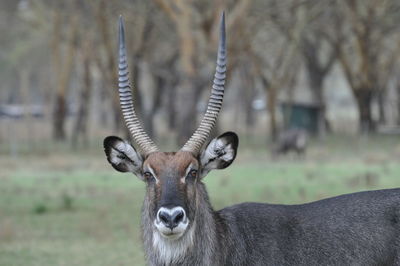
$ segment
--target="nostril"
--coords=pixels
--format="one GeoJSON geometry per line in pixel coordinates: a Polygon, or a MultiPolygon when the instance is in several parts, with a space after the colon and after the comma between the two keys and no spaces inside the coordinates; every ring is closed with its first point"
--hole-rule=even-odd
{"type": "Polygon", "coordinates": [[[160,212],[159,214],[159,218],[163,223],[167,225],[168,224],[169,224],[170,217],[167,213],[163,212],[160,212]]]}
{"type": "Polygon", "coordinates": [[[162,208],[158,211],[157,218],[157,224],[162,224],[166,227],[172,230],[179,225],[185,220],[186,215],[184,210],[180,207],[176,207],[172,209],[162,208]]]}
{"type": "Polygon", "coordinates": [[[181,222],[184,218],[184,212],[182,211],[177,212],[174,216],[173,219],[174,224],[177,224],[181,222]]]}

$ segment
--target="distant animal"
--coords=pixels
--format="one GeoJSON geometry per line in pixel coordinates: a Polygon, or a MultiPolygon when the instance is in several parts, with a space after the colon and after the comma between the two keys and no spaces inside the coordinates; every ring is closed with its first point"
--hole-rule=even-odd
{"type": "Polygon", "coordinates": [[[305,154],[308,142],[308,135],[305,129],[292,128],[294,129],[283,130],[285,131],[281,132],[273,148],[273,154],[275,155],[286,154],[291,151],[295,151],[298,155],[302,155],[305,154]]]}
{"type": "MultiPolygon", "coordinates": [[[[161,152],[141,127],[133,106],[131,89],[129,84],[124,37],[123,23],[121,17],[119,27],[119,89],[121,108],[128,128],[140,151],[136,150],[130,143],[115,136],[105,137],[104,146],[107,159],[116,170],[123,172],[131,172],[146,183],[146,193],[142,209],[142,236],[147,261],[149,265],[271,265],[279,266],[294,265],[400,265],[400,189],[365,192],[350,194],[301,205],[282,205],[255,203],[243,203],[224,208],[218,211],[214,210],[210,203],[206,188],[202,180],[211,170],[226,168],[233,162],[237,154],[238,138],[234,132],[227,132],[212,140],[202,149],[215,123],[222,104],[225,83],[226,59],[224,16],[222,16],[220,38],[216,72],[206,113],[199,127],[185,145],[178,152],[161,152]]],[[[251,183],[253,175],[243,176],[251,183]]]]}

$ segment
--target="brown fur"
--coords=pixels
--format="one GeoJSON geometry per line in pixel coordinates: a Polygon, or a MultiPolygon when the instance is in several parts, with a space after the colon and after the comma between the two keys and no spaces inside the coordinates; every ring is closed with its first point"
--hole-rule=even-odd
{"type": "Polygon", "coordinates": [[[166,175],[166,171],[176,173],[179,178],[185,175],[185,172],[188,166],[192,163],[194,168],[198,168],[198,161],[190,152],[182,151],[177,152],[158,152],[150,154],[146,159],[144,163],[144,169],[148,169],[149,165],[153,169],[155,173],[162,183],[162,177],[166,175]]]}
{"type": "Polygon", "coordinates": [[[199,163],[192,153],[183,151],[176,152],[158,152],[150,154],[145,160],[143,164],[143,171],[146,172],[151,168],[156,176],[157,182],[147,182],[147,194],[149,201],[156,203],[152,205],[153,212],[150,214],[153,219],[159,207],[164,204],[169,204],[170,194],[171,196],[170,189],[174,190],[174,197],[179,199],[186,211],[193,208],[193,206],[188,206],[187,204],[190,198],[195,196],[194,188],[192,183],[181,182],[181,178],[185,177],[187,169],[191,163],[194,169],[199,168],[199,163]]]}

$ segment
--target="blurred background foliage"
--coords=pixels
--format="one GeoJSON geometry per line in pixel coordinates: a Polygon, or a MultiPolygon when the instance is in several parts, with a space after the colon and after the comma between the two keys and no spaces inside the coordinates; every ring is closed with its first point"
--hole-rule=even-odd
{"type": "Polygon", "coordinates": [[[228,55],[228,76],[224,104],[214,135],[230,130],[238,133],[241,141],[237,160],[229,169],[212,173],[206,179],[212,201],[216,208],[243,201],[259,201],[275,203],[301,203],[355,191],[399,186],[400,82],[400,2],[395,0],[232,0],[202,1],[164,0],[140,1],[74,0],[68,1],[32,0],[0,0],[0,265],[143,265],[144,261],[140,239],[140,208],[145,186],[133,176],[116,173],[106,162],[102,149],[102,139],[110,134],[129,137],[120,113],[117,91],[117,20],[121,13],[125,20],[130,76],[133,82],[135,105],[146,131],[165,150],[175,150],[190,137],[204,113],[215,66],[219,16],[225,9],[227,20],[228,55]],[[307,131],[309,139],[305,154],[271,154],[281,143],[285,132],[299,128],[307,131]]]}

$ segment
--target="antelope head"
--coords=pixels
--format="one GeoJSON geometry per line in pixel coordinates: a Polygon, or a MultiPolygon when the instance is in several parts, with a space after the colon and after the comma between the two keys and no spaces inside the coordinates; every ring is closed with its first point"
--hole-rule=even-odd
{"type": "Polygon", "coordinates": [[[238,145],[238,136],[232,132],[227,132],[214,139],[203,149],[202,148],[207,140],[214,125],[222,105],[226,73],[226,60],[225,27],[224,15],[222,15],[220,29],[220,38],[217,59],[217,65],[212,87],[211,94],[206,112],[198,128],[184,146],[178,152],[161,152],[142,128],[135,112],[128,74],[127,58],[124,37],[124,26],[121,16],[119,22],[119,89],[120,103],[125,122],[138,148],[138,151],[127,141],[114,136],[107,137],[104,141],[104,147],[108,162],[117,170],[121,172],[131,172],[146,183],[147,190],[146,197],[149,203],[146,207],[155,231],[159,232],[161,236],[172,240],[177,239],[184,235],[196,217],[196,211],[199,206],[196,199],[201,196],[199,192],[203,186],[201,180],[213,169],[223,169],[230,165],[235,158],[238,145]]]}

